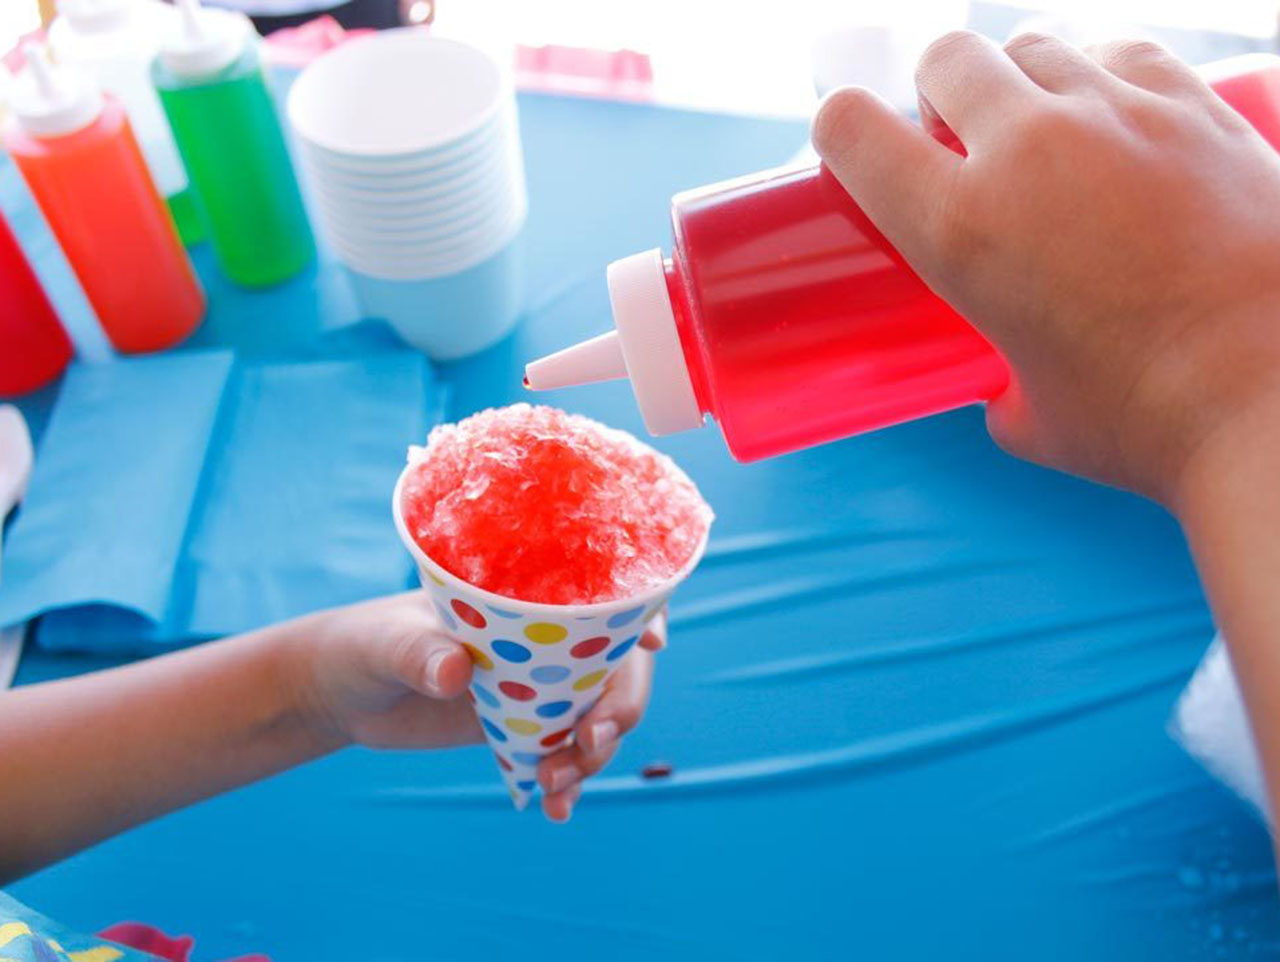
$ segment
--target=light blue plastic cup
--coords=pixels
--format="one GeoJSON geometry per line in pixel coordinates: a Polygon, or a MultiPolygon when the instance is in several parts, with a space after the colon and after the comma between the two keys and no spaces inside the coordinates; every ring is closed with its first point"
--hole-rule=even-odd
{"type": "Polygon", "coordinates": [[[357,299],[366,317],[385,320],[405,342],[438,361],[456,360],[478,352],[499,342],[512,331],[522,312],[524,288],[523,221],[512,238],[495,253],[475,265],[445,276],[410,280],[379,277],[348,267],[357,299]]]}

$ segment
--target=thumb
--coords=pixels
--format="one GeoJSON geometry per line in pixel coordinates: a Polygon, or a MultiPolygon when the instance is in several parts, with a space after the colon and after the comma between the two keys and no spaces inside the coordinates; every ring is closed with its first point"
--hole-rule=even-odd
{"type": "Polygon", "coordinates": [[[414,691],[433,698],[450,699],[460,695],[470,682],[472,671],[471,657],[461,643],[450,638],[429,622],[424,621],[422,625],[399,632],[382,646],[375,662],[375,669],[385,680],[402,684],[414,691]]]}
{"type": "Polygon", "coordinates": [[[870,90],[850,86],[830,93],[817,112],[811,132],[814,146],[828,168],[880,232],[910,261],[931,251],[930,235],[940,206],[938,199],[951,175],[963,164],[962,158],[935,139],[870,90]]]}

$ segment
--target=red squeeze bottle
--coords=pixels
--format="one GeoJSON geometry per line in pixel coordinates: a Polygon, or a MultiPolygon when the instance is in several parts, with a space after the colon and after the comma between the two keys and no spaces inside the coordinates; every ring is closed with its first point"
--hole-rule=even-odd
{"type": "Polygon", "coordinates": [[[26,47],[28,68],[12,92],[13,117],[4,131],[4,143],[54,233],[113,347],[124,353],[158,351],[181,342],[197,328],[205,311],[205,298],[166,207],[155,186],[121,105],[112,97],[102,95],[71,70],[54,71],[43,49],[26,47]]]}
{"type": "Polygon", "coordinates": [[[0,216],[0,397],[11,397],[27,393],[50,383],[62,373],[73,355],[72,344],[38,280],[6,221],[0,216]]]}
{"type": "MultiPolygon", "coordinates": [[[[824,166],[768,171],[676,195],[672,203],[674,243],[669,260],[657,248],[611,263],[607,277],[616,330],[527,365],[525,385],[536,390],[629,377],[648,430],[658,436],[701,426],[707,414],[717,420],[732,455],[742,462],[766,458],[997,397],[1009,384],[1008,366],[984,338],[919,279],[824,166]]],[[[1280,57],[1251,55],[1212,65],[1203,71],[1219,93],[1280,149],[1280,57]]]]}

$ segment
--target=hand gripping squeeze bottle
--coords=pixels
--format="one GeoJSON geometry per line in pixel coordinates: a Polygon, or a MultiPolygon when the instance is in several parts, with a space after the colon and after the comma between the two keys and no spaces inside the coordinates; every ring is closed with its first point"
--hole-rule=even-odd
{"type": "MultiPolygon", "coordinates": [[[[606,273],[616,330],[527,365],[525,385],[536,390],[628,377],[649,432],[662,435],[699,427],[709,414],[719,425],[732,455],[742,462],[766,458],[997,397],[1009,383],[1008,366],[987,341],[919,279],[824,166],[768,171],[676,195],[672,203],[674,245],[668,259],[657,248],[612,263],[606,273]]],[[[1201,70],[1217,92],[1280,150],[1280,58],[1259,54],[1224,61],[1201,70]]]]}

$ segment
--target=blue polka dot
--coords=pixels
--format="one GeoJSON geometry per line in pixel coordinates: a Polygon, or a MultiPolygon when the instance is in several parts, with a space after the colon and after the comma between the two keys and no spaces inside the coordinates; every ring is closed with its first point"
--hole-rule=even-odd
{"type": "Polygon", "coordinates": [[[617,645],[615,648],[606,655],[606,661],[612,662],[622,657],[635,645],[638,640],[638,636],[633,636],[617,645]]]}
{"type": "Polygon", "coordinates": [[[507,735],[499,728],[487,719],[481,718],[480,721],[484,729],[488,734],[492,738],[499,742],[506,742],[508,739],[507,735]]]}
{"type": "Polygon", "coordinates": [[[492,613],[500,617],[507,619],[518,619],[522,617],[520,614],[510,612],[502,609],[487,605],[488,610],[492,613]]]}
{"type": "Polygon", "coordinates": [[[546,684],[554,684],[562,681],[569,677],[572,672],[569,668],[562,666],[547,665],[534,668],[529,675],[535,682],[546,684]]]}
{"type": "Polygon", "coordinates": [[[572,708],[572,702],[568,701],[558,701],[546,703],[540,706],[535,709],[535,714],[543,718],[554,718],[564,714],[572,708]]]}
{"type": "Polygon", "coordinates": [[[508,640],[500,639],[492,642],[491,646],[495,654],[509,662],[518,663],[529,661],[532,656],[530,651],[525,647],[515,642],[508,640]]]}
{"type": "Polygon", "coordinates": [[[642,614],[645,609],[641,607],[633,609],[616,614],[609,618],[606,625],[611,629],[615,629],[629,624],[642,614]]]}
{"type": "Polygon", "coordinates": [[[437,601],[434,604],[437,612],[445,626],[455,632],[458,628],[457,622],[447,608],[437,601]]]}
{"type": "Polygon", "coordinates": [[[499,700],[495,695],[479,684],[473,684],[470,688],[478,700],[492,708],[499,708],[501,704],[499,700]]]}
{"type": "Polygon", "coordinates": [[[520,790],[527,792],[532,792],[536,787],[536,781],[532,780],[526,780],[515,783],[520,790]]]}
{"type": "Polygon", "coordinates": [[[522,764],[532,766],[538,765],[541,760],[542,756],[536,753],[528,752],[513,752],[511,757],[515,761],[522,764]]]}

